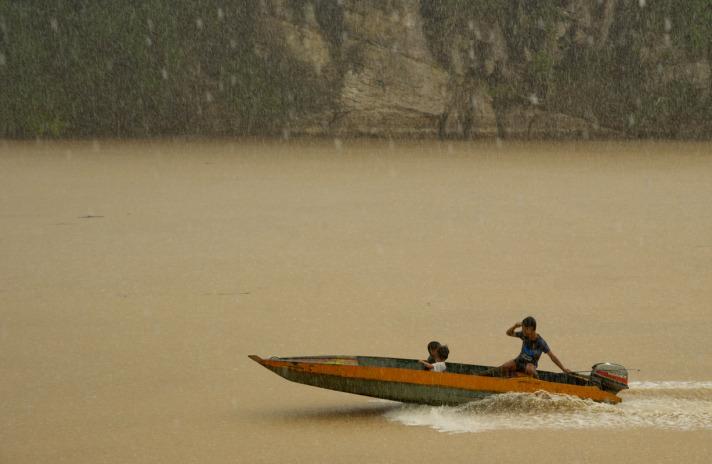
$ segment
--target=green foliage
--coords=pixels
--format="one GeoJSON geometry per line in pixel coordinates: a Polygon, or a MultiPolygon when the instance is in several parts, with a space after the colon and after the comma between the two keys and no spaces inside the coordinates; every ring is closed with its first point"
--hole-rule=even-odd
{"type": "Polygon", "coordinates": [[[645,9],[646,23],[646,31],[664,33],[669,34],[676,46],[681,48],[694,57],[705,57],[712,45],[712,2],[708,0],[665,0],[656,2],[650,2],[649,8],[645,9]]]}
{"type": "Polygon", "coordinates": [[[7,137],[184,134],[226,134],[267,133],[280,131],[289,118],[328,103],[312,71],[278,50],[268,47],[264,54],[257,53],[257,39],[267,34],[257,29],[256,3],[207,0],[168,2],[158,0],[101,2],[90,0],[29,0],[25,1],[0,1],[0,79],[4,84],[0,97],[0,136],[7,137]]]}
{"type": "Polygon", "coordinates": [[[528,68],[528,74],[533,92],[533,93],[545,98],[549,93],[549,87],[552,79],[552,75],[554,64],[554,60],[547,50],[542,49],[537,51],[534,55],[528,68]]]}
{"type": "Polygon", "coordinates": [[[704,117],[704,107],[700,105],[699,91],[687,82],[681,81],[675,81],[667,84],[664,91],[648,94],[641,101],[640,108],[636,114],[639,119],[637,125],[643,133],[654,133],[660,136],[676,137],[685,126],[700,117],[704,117]]]}
{"type": "MultiPolygon", "coordinates": [[[[450,55],[458,37],[465,37],[471,42],[473,24],[481,21],[498,24],[504,36],[510,61],[522,64],[523,72],[518,82],[509,82],[506,100],[512,101],[511,90],[517,92],[522,99],[531,94],[535,94],[544,99],[549,93],[554,63],[551,52],[556,46],[555,37],[556,23],[563,17],[557,0],[485,0],[481,1],[455,0],[432,1],[422,0],[420,9],[425,21],[425,32],[434,56],[446,68],[451,68],[450,55]]],[[[493,96],[497,97],[504,93],[499,89],[491,89],[493,96]]],[[[495,82],[491,87],[502,86],[500,82],[495,82]]],[[[487,47],[476,43],[474,47],[487,47]]]]}
{"type": "Polygon", "coordinates": [[[433,55],[438,62],[446,68],[450,68],[450,50],[453,45],[455,36],[468,30],[471,20],[485,19],[491,21],[497,21],[506,16],[509,11],[505,2],[498,0],[482,0],[478,1],[462,0],[441,0],[437,1],[427,0],[421,0],[420,12],[424,19],[424,32],[433,55]]]}
{"type": "Polygon", "coordinates": [[[574,43],[573,36],[565,38],[561,46],[565,51],[563,60],[555,66],[554,76],[557,92],[554,105],[562,111],[583,117],[594,116],[602,125],[620,130],[632,136],[676,136],[688,127],[702,124],[709,119],[708,108],[710,102],[699,82],[694,84],[684,72],[686,66],[706,57],[711,58],[712,21],[700,20],[712,12],[709,0],[697,1],[662,0],[648,3],[642,9],[638,2],[621,2],[617,4],[607,42],[596,46],[584,46],[574,43]]]}

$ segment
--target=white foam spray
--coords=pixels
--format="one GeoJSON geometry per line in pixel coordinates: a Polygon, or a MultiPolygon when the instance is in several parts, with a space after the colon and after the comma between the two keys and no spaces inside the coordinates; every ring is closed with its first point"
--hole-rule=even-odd
{"type": "Polygon", "coordinates": [[[617,405],[602,404],[572,396],[538,392],[534,394],[522,393],[509,393],[491,396],[482,400],[455,407],[435,407],[415,405],[403,405],[384,413],[389,420],[408,425],[430,427],[443,432],[454,433],[479,432],[497,430],[536,429],[656,428],[682,430],[712,429],[712,382],[648,382],[631,383],[631,389],[622,393],[623,402],[617,405]]]}

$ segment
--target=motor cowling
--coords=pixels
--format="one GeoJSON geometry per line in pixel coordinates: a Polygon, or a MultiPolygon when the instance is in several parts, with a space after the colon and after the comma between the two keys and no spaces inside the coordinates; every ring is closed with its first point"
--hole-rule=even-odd
{"type": "Polygon", "coordinates": [[[595,384],[600,385],[601,388],[616,393],[624,389],[628,389],[628,371],[624,366],[617,364],[605,362],[607,363],[599,363],[592,366],[591,379],[595,384]]]}

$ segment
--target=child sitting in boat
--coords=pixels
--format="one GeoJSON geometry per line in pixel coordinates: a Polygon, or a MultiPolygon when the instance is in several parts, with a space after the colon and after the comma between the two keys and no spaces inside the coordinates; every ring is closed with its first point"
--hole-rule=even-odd
{"type": "Polygon", "coordinates": [[[434,361],[433,363],[423,360],[418,361],[424,365],[426,369],[431,370],[434,372],[441,372],[445,371],[447,367],[445,362],[449,355],[449,349],[447,345],[440,345],[434,353],[434,361]]]}
{"type": "Polygon", "coordinates": [[[507,330],[506,334],[512,337],[516,337],[522,339],[522,344],[521,351],[518,357],[507,362],[498,368],[501,373],[508,376],[515,372],[520,372],[532,377],[538,378],[537,372],[538,362],[542,353],[548,354],[551,359],[563,372],[568,373],[572,371],[565,367],[551,350],[545,340],[536,331],[536,320],[530,316],[524,319],[521,323],[517,323],[507,330]],[[516,328],[522,328],[521,332],[515,332],[516,328]]]}
{"type": "Polygon", "coordinates": [[[432,341],[428,344],[427,348],[429,355],[426,362],[431,363],[431,364],[435,362],[435,355],[437,351],[437,349],[442,345],[437,341],[432,341]]]}

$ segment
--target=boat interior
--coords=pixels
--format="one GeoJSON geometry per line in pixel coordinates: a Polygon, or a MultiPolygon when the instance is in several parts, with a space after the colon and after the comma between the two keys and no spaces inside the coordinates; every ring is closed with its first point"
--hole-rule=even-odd
{"type": "MultiPolygon", "coordinates": [[[[414,359],[360,356],[310,356],[304,357],[271,358],[276,360],[292,362],[347,365],[370,367],[377,367],[420,370],[424,369],[423,365],[414,359]]],[[[477,375],[495,377],[501,377],[503,373],[496,367],[447,362],[447,373],[469,375],[477,375]]],[[[537,373],[540,380],[565,384],[586,386],[591,383],[588,377],[574,374],[558,373],[538,370],[537,373]]]]}

